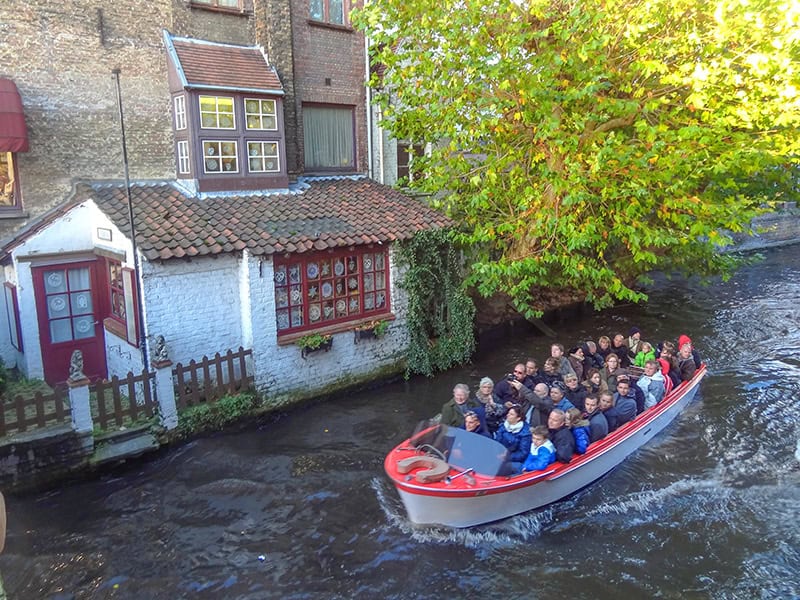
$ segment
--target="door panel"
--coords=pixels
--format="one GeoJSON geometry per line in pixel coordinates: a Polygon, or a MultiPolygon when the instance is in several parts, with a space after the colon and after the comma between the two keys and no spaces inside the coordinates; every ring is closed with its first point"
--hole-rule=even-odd
{"type": "Polygon", "coordinates": [[[33,268],[33,274],[45,378],[50,385],[65,381],[69,374],[69,366],[72,352],[77,349],[83,351],[84,373],[92,380],[106,376],[106,357],[102,321],[99,308],[102,291],[98,289],[98,264],[94,261],[33,268]]]}

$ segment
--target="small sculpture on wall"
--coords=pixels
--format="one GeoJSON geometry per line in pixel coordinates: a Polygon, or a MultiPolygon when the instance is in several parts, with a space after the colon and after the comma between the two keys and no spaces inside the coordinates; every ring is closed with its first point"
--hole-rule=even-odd
{"type": "Polygon", "coordinates": [[[169,360],[168,353],[166,345],[164,336],[158,335],[155,340],[154,357],[155,362],[163,362],[169,360]]]}
{"type": "Polygon", "coordinates": [[[74,350],[71,356],[69,376],[69,380],[74,382],[83,380],[87,378],[83,371],[84,365],[83,356],[81,350],[74,350]]]}

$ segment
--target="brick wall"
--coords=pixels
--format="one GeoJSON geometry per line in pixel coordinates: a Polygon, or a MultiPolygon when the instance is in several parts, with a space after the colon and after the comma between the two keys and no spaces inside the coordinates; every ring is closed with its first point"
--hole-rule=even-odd
{"type": "MultiPolygon", "coordinates": [[[[357,172],[367,172],[368,167],[367,146],[367,133],[364,36],[360,32],[350,29],[328,27],[309,23],[309,0],[291,0],[294,66],[295,109],[297,113],[296,141],[299,165],[303,160],[302,104],[306,102],[355,105],[357,172]],[[330,86],[325,82],[330,79],[330,86]]],[[[287,142],[291,133],[287,127],[287,142]]]]}

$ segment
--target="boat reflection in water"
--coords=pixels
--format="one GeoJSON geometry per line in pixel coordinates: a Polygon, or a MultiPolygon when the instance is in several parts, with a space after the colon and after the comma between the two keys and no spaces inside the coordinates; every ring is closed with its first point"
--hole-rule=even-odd
{"type": "Polygon", "coordinates": [[[512,476],[504,447],[494,440],[460,429],[439,424],[430,426],[415,434],[390,451],[384,462],[385,471],[398,491],[411,523],[462,528],[491,522],[553,503],[583,488],[604,475],[667,426],[694,397],[706,370],[704,364],[690,380],[676,387],[662,401],[602,439],[590,445],[585,455],[575,455],[570,463],[554,463],[544,470],[512,476]]]}

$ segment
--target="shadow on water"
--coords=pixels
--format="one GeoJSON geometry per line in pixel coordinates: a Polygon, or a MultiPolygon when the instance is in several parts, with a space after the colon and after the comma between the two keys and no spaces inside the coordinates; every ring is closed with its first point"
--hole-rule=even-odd
{"type": "Polygon", "coordinates": [[[728,282],[706,287],[658,278],[647,306],[624,306],[554,324],[565,345],[638,326],[652,342],[689,332],[711,367],[696,399],[670,427],[601,480],[553,506],[464,531],[409,525],[399,498],[381,471],[384,453],[408,435],[416,422],[437,413],[458,381],[475,387],[484,374],[499,380],[519,358],[548,356],[550,340],[520,328],[482,348],[474,363],[429,379],[417,378],[294,411],[278,422],[204,438],[121,472],[36,496],[9,499],[9,538],[0,566],[10,598],[284,599],[481,597],[486,598],[795,598],[800,597],[800,523],[800,424],[796,403],[800,387],[800,246],[768,253],[763,263],[746,268],[728,282]]]}

